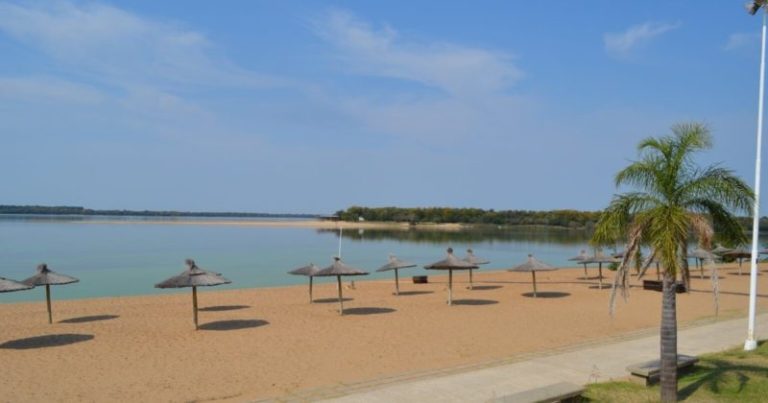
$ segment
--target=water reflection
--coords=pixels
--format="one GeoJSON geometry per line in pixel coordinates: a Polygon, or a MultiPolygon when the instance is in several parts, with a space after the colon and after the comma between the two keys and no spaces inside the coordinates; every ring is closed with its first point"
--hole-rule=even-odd
{"type": "MultiPolygon", "coordinates": [[[[453,231],[448,230],[420,229],[416,228],[406,229],[371,229],[348,231],[344,231],[342,235],[344,239],[356,242],[393,240],[402,242],[436,244],[442,244],[476,243],[497,241],[502,242],[538,242],[565,245],[583,245],[591,238],[591,231],[540,227],[478,227],[453,231]]],[[[317,233],[338,236],[338,231],[334,229],[318,229],[317,233]]]]}

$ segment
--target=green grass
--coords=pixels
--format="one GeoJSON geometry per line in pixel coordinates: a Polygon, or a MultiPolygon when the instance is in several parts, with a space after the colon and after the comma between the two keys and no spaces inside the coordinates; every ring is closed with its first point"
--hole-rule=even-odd
{"type": "MultiPolygon", "coordinates": [[[[679,379],[678,390],[679,400],[693,402],[768,402],[768,343],[761,342],[756,350],[748,353],[739,348],[720,353],[701,356],[698,364],[679,379]]],[[[593,384],[588,386],[583,396],[585,401],[606,402],[655,402],[659,400],[659,386],[649,387],[626,381],[593,384]]]]}

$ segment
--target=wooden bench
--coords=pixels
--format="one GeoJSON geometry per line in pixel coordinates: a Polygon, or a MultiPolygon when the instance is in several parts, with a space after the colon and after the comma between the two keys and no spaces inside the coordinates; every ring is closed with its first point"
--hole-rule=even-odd
{"type": "MultiPolygon", "coordinates": [[[[658,383],[660,376],[660,360],[654,360],[629,366],[626,368],[632,375],[632,380],[642,383],[648,386],[658,383]]],[[[698,362],[698,358],[693,356],[678,354],[677,361],[678,374],[688,369],[692,368],[694,364],[698,362]]]]}
{"type": "Polygon", "coordinates": [[[580,396],[584,391],[584,387],[566,382],[562,382],[533,389],[488,400],[488,403],[540,403],[580,401],[580,396]]]}
{"type": "Polygon", "coordinates": [[[414,276],[413,275],[412,280],[414,284],[424,284],[428,283],[428,276],[424,275],[420,275],[418,276],[414,276]]]}
{"type": "MultiPolygon", "coordinates": [[[[656,280],[643,280],[643,289],[646,290],[663,291],[663,282],[656,280]]],[[[676,282],[676,293],[682,293],[686,292],[685,284],[682,282],[676,282]]]]}

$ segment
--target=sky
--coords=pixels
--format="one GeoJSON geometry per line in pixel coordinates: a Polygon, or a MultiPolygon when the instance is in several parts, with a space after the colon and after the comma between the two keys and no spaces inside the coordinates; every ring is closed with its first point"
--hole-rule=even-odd
{"type": "MultiPolygon", "coordinates": [[[[741,1],[651,0],[619,3],[614,0],[532,2],[514,1],[223,1],[0,1],[0,204],[68,205],[104,209],[329,213],[352,205],[418,207],[435,206],[538,210],[563,209],[598,210],[606,207],[615,192],[614,174],[637,157],[636,144],[645,137],[667,135],[674,123],[701,122],[709,125],[715,147],[697,158],[701,164],[721,163],[752,185],[754,177],[761,18],[747,15],[741,1]]],[[[761,215],[767,215],[768,202],[761,202],[761,215]]]]}

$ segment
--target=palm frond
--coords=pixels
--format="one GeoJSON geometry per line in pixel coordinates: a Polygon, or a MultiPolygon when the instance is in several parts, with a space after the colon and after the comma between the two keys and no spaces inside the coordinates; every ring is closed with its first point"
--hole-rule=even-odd
{"type": "Polygon", "coordinates": [[[754,194],[751,188],[742,180],[734,175],[732,171],[718,166],[710,166],[703,170],[695,172],[692,179],[680,187],[680,200],[684,203],[689,200],[706,199],[720,203],[730,209],[741,212],[750,212],[754,198],[754,194]]]}

